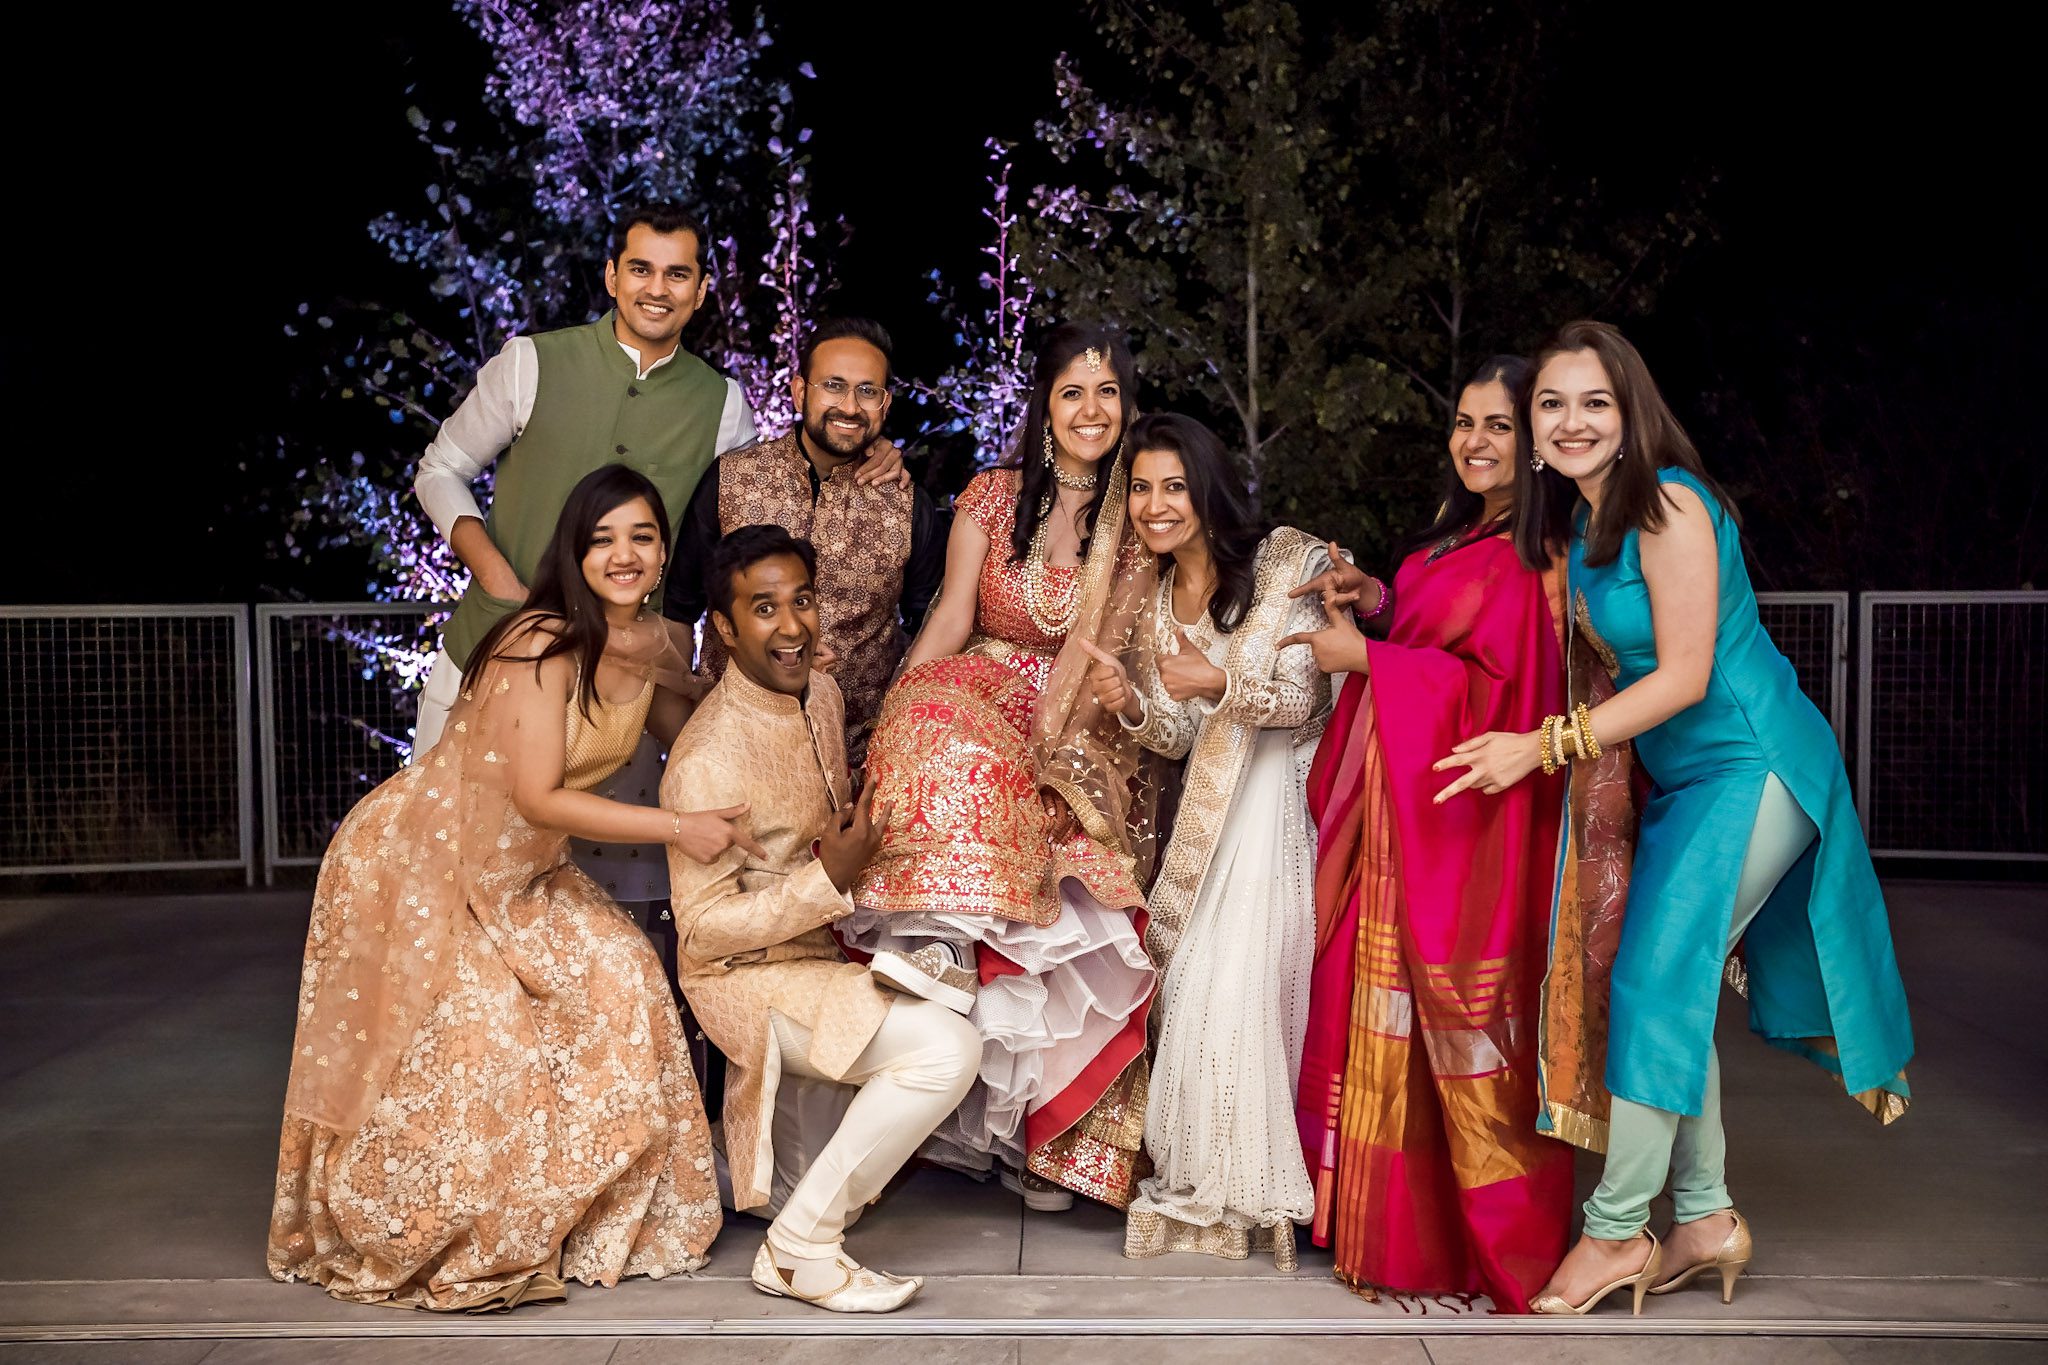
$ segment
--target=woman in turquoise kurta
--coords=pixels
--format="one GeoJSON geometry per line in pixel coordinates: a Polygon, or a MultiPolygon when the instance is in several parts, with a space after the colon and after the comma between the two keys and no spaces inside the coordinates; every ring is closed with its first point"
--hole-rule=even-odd
{"type": "Polygon", "coordinates": [[[1617,1288],[1663,1293],[1716,1270],[1726,1302],[1751,1250],[1750,1231],[1727,1197],[1713,1028],[1725,962],[1739,940],[1752,1030],[1834,1072],[1852,1095],[1886,1123],[1905,1111],[1911,1034],[1881,894],[1832,732],[1761,625],[1734,518],[1631,344],[1604,323],[1570,323],[1541,351],[1523,428],[1531,441],[1522,458],[1573,477],[1583,498],[1569,562],[1572,616],[1619,689],[1600,706],[1553,718],[1531,735],[1490,734],[1466,741],[1437,766],[1467,769],[1438,799],[1472,788],[1496,792],[1529,774],[1630,740],[1649,779],[1611,986],[1605,1077],[1612,1101],[1603,1181],[1586,1206],[1585,1233],[1532,1305],[1535,1312],[1582,1313],[1617,1288]],[[1665,1245],[1647,1232],[1648,1211],[1670,1173],[1675,1217],[1665,1245]]]}

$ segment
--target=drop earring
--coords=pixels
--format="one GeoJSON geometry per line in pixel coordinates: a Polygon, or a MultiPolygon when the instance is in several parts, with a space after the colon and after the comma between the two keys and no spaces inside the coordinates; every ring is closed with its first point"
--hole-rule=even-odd
{"type": "Polygon", "coordinates": [[[1530,462],[1532,471],[1537,472],[1541,472],[1547,467],[1547,463],[1543,456],[1540,454],[1533,454],[1530,462]]]}
{"type": "Polygon", "coordinates": [[[1055,449],[1049,425],[1042,427],[1043,458],[1045,463],[1049,466],[1055,465],[1055,449]]]}

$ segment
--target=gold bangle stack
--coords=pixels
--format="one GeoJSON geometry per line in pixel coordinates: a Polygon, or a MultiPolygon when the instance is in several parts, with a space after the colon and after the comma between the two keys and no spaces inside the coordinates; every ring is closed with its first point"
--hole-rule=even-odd
{"type": "Polygon", "coordinates": [[[1561,759],[1557,751],[1551,722],[1552,718],[1546,717],[1539,727],[1539,754],[1542,773],[1547,776],[1555,774],[1559,768],[1561,759]]]}
{"type": "Polygon", "coordinates": [[[1602,749],[1593,734],[1590,722],[1590,707],[1582,702],[1574,707],[1572,717],[1574,737],[1574,747],[1579,757],[1595,761],[1601,757],[1602,749]]]}

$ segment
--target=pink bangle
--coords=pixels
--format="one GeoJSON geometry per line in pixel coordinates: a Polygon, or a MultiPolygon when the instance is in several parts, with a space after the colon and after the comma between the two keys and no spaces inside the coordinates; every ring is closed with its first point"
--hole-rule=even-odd
{"type": "Polygon", "coordinates": [[[1361,620],[1370,620],[1378,616],[1386,609],[1390,595],[1388,587],[1384,580],[1373,578],[1379,590],[1377,601],[1371,610],[1358,613],[1361,620]]]}

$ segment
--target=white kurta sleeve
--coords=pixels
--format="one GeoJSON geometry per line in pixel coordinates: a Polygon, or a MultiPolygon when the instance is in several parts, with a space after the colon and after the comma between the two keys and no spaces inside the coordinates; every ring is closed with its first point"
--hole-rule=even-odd
{"type": "Polygon", "coordinates": [[[757,441],[757,431],[753,412],[737,381],[729,377],[726,379],[727,393],[720,420],[715,453],[721,455],[757,441]]]}
{"type": "Polygon", "coordinates": [[[475,481],[517,438],[530,419],[537,391],[537,352],[531,338],[515,337],[479,370],[474,388],[442,426],[421,457],[413,488],[423,510],[445,538],[462,516],[482,517],[473,487],[475,481]]]}

